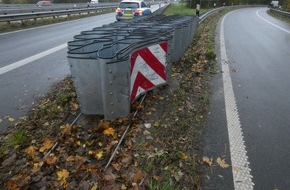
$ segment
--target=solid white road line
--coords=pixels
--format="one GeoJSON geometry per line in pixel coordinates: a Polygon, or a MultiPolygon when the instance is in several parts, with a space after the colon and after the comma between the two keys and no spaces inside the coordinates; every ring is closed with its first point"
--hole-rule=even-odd
{"type": "Polygon", "coordinates": [[[229,13],[224,16],[221,23],[220,36],[221,65],[222,63],[224,93],[226,113],[228,133],[229,137],[230,155],[231,157],[234,186],[235,190],[253,190],[254,184],[252,181],[252,176],[250,173],[249,163],[248,160],[247,153],[243,138],[243,134],[239,118],[238,109],[237,109],[235,97],[232,84],[228,62],[228,58],[227,56],[224,35],[224,22],[226,18],[230,13],[229,13]]]}
{"type": "Polygon", "coordinates": [[[260,10],[258,10],[257,12],[256,10],[256,15],[261,19],[268,23],[269,24],[285,32],[290,34],[290,31],[275,24],[269,21],[262,17],[259,13],[260,10]]]}
{"type": "Polygon", "coordinates": [[[31,62],[44,57],[51,54],[56,52],[62,49],[67,47],[67,43],[60,45],[51,49],[45,51],[32,56],[27,58],[11,64],[0,68],[0,75],[1,75],[8,72],[18,68],[27,64],[31,62]]]}

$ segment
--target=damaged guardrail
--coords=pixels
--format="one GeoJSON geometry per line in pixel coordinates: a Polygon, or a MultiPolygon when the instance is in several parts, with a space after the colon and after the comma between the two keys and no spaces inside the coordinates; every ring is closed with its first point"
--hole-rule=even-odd
{"type": "Polygon", "coordinates": [[[82,113],[88,115],[104,115],[105,119],[112,119],[129,115],[131,103],[135,101],[141,95],[159,86],[167,84],[171,76],[171,63],[179,60],[192,42],[199,19],[192,16],[161,16],[143,17],[126,21],[116,22],[111,24],[96,28],[90,31],[84,31],[80,34],[75,36],[73,41],[68,42],[68,58],[75,87],[82,113]]]}

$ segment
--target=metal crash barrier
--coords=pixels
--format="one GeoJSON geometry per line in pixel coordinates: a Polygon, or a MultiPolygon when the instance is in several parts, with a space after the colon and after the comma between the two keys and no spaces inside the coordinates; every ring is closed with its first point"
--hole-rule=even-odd
{"type": "Polygon", "coordinates": [[[73,81],[81,108],[82,113],[88,115],[103,115],[106,120],[129,115],[131,103],[135,101],[140,95],[157,87],[168,83],[171,75],[171,63],[179,60],[192,42],[198,22],[198,18],[190,16],[160,16],[143,17],[142,19],[134,19],[114,23],[95,28],[90,31],[84,31],[80,34],[75,36],[73,41],[68,42],[68,59],[71,70],[73,81]]]}

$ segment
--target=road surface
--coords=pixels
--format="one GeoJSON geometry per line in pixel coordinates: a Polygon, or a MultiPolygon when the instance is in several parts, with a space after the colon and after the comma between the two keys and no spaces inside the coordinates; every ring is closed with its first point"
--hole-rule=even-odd
{"type": "MultiPolygon", "coordinates": [[[[0,120],[0,133],[4,132],[8,126],[13,126],[18,120],[18,118],[25,116],[31,107],[37,99],[42,97],[48,91],[52,84],[59,81],[70,74],[67,58],[67,42],[73,40],[73,36],[78,35],[82,31],[90,30],[96,27],[111,23],[116,21],[114,12],[108,14],[100,15],[72,21],[34,28],[30,29],[7,33],[0,34],[0,120]],[[10,122],[12,118],[14,121],[10,122]]],[[[152,11],[158,10],[159,5],[152,5],[152,11]]]]}
{"type": "Polygon", "coordinates": [[[282,22],[268,15],[265,8],[246,8],[233,11],[226,15],[221,21],[217,30],[218,35],[217,46],[219,67],[221,71],[213,80],[212,100],[207,122],[203,136],[203,155],[215,160],[219,157],[224,158],[232,167],[226,168],[215,166],[203,168],[203,189],[255,189],[259,190],[290,189],[290,163],[288,159],[290,155],[290,74],[290,25],[282,22]]]}

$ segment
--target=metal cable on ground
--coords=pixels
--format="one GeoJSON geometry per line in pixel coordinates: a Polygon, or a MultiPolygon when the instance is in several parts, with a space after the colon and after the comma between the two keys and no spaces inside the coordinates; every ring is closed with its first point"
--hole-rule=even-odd
{"type": "MultiPolygon", "coordinates": [[[[115,149],[108,162],[106,165],[104,170],[108,169],[106,168],[108,167],[115,156],[116,153],[119,147],[127,133],[132,124],[132,120],[131,120],[127,127],[118,143],[118,144],[115,149]]],[[[139,105],[141,105],[143,102],[147,94],[146,92],[142,98],[142,99],[139,105]]],[[[132,117],[133,119],[136,116],[139,110],[137,109],[134,113],[132,117]]]]}
{"type": "MultiPolygon", "coordinates": [[[[43,160],[48,156],[50,155],[52,151],[56,148],[59,143],[58,141],[56,142],[55,143],[52,147],[46,154],[43,159],[43,160]]],[[[81,115],[81,111],[78,115],[70,125],[70,126],[74,125],[77,120],[78,120],[81,115]]]]}

